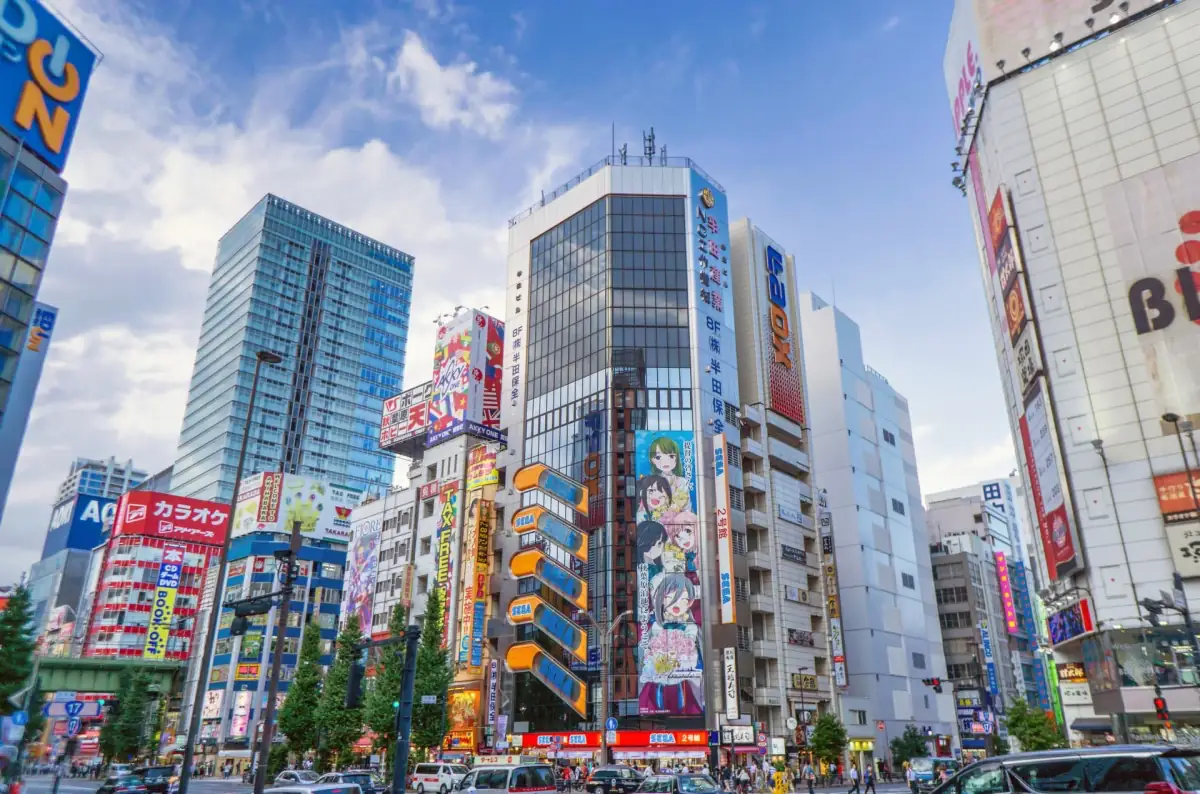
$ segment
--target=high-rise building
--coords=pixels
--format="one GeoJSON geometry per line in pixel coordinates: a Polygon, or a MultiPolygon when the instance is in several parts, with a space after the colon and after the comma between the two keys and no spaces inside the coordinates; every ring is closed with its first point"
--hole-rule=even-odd
{"type": "Polygon", "coordinates": [[[928,532],[920,492],[908,402],[880,374],[865,364],[860,330],[851,318],[812,293],[801,293],[799,303],[813,451],[821,490],[826,492],[840,592],[848,686],[841,695],[842,719],[851,737],[860,741],[862,759],[886,757],[889,738],[899,737],[910,724],[931,737],[930,754],[949,755],[958,737],[951,693],[937,693],[922,681],[946,675],[931,569],[928,532]]]}
{"type": "Polygon", "coordinates": [[[1161,627],[1153,627],[1141,602],[1178,589],[1191,604],[1200,601],[1200,557],[1193,546],[1199,510],[1193,494],[1198,462],[1192,424],[1200,419],[1200,381],[1196,380],[1200,309],[1194,282],[1200,200],[1200,91],[1199,4],[1158,0],[1089,4],[1042,4],[1036,13],[1013,15],[1009,7],[957,0],[944,67],[955,128],[956,177],[978,237],[979,263],[1011,430],[1018,454],[1055,657],[1087,682],[1096,717],[1073,717],[1066,727],[1073,742],[1172,739],[1154,712],[1155,687],[1167,701],[1176,738],[1200,731],[1200,701],[1196,696],[1197,665],[1179,615],[1167,609],[1161,627]]]}
{"type": "MultiPolygon", "coordinates": [[[[92,550],[103,542],[106,521],[111,522],[116,510],[116,499],[146,477],[146,473],[134,467],[132,460],[122,463],[111,457],[107,460],[76,459],[59,487],[46,535],[40,560],[32,566],[29,579],[35,626],[40,632],[54,607],[65,606],[76,611],[84,594],[84,584],[88,576],[92,550]]],[[[70,617],[78,624],[82,621],[74,615],[70,617]]]]}
{"type": "Polygon", "coordinates": [[[40,302],[34,304],[32,321],[27,336],[23,343],[15,375],[12,379],[5,416],[0,418],[0,518],[2,518],[17,461],[22,445],[38,383],[52,339],[53,328],[57,321],[58,309],[40,302]]]}
{"type": "Polygon", "coordinates": [[[175,493],[227,503],[231,497],[257,352],[267,349],[284,357],[280,364],[262,365],[244,472],[281,471],[361,491],[384,490],[392,483],[394,459],[377,449],[382,400],[401,390],[414,266],[411,256],[270,194],[220,238],[172,482],[175,493]]]}
{"type": "Polygon", "coordinates": [[[13,7],[5,20],[15,33],[7,37],[0,77],[0,173],[3,179],[3,219],[0,223],[0,333],[0,427],[11,409],[16,411],[15,419],[22,427],[28,416],[28,402],[13,406],[10,401],[19,361],[27,351],[38,352],[27,345],[37,297],[68,184],[60,175],[67,162],[74,133],[98,55],[86,39],[37,0],[29,0],[13,7]]]}
{"type": "MultiPolygon", "coordinates": [[[[581,614],[576,622],[587,631],[588,660],[576,666],[570,687],[586,687],[586,716],[564,707],[563,681],[546,683],[525,672],[513,675],[509,732],[522,734],[521,747],[547,740],[546,733],[618,721],[607,747],[615,759],[707,758],[707,732],[731,717],[743,730],[731,737],[738,752],[758,752],[750,719],[754,702],[741,694],[755,667],[749,588],[735,586],[737,571],[750,571],[741,547],[726,546],[747,532],[745,493],[740,473],[725,464],[730,448],[742,448],[737,332],[731,278],[728,202],[721,186],[687,158],[607,158],[510,222],[503,424],[509,443],[496,462],[510,480],[520,465],[538,463],[560,470],[590,489],[589,511],[572,519],[588,534],[587,560],[577,571],[587,580],[590,623],[581,614]]],[[[537,577],[502,577],[501,604],[530,592],[554,599],[537,577]]],[[[522,506],[554,501],[533,491],[520,495],[509,487],[497,497],[507,516],[522,506]]],[[[531,625],[521,625],[499,645],[540,638],[554,655],[556,646],[531,625]]],[[[773,709],[764,705],[770,737],[784,738],[782,701],[773,709]]],[[[504,560],[520,548],[517,537],[502,537],[504,560]]],[[[565,650],[560,665],[571,665],[565,650]]]]}
{"type": "MultiPolygon", "coordinates": [[[[731,472],[739,471],[745,503],[746,534],[733,534],[735,588],[747,592],[750,615],[754,687],[748,691],[753,721],[778,725],[789,717],[806,726],[815,722],[815,715],[832,709],[834,689],[847,684],[839,617],[834,616],[833,631],[828,620],[810,460],[810,430],[806,402],[795,262],[786,249],[746,219],[733,222],[731,272],[737,341],[742,440],[740,448],[729,444],[727,461],[731,472]],[[830,648],[831,638],[840,648],[830,648]]],[[[795,733],[785,737],[785,747],[795,741],[795,733]]]]}

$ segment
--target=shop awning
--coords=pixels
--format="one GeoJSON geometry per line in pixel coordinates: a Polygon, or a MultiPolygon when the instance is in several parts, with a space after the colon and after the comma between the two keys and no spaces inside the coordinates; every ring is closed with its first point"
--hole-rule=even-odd
{"type": "Polygon", "coordinates": [[[1073,721],[1070,726],[1071,730],[1082,732],[1112,732],[1112,722],[1110,717],[1082,717],[1073,721]]]}

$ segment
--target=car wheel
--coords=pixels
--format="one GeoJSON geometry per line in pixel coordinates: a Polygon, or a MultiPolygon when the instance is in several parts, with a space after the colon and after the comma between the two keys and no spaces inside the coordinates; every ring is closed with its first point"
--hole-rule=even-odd
{"type": "Polygon", "coordinates": [[[440,794],[447,794],[448,789],[447,788],[444,784],[440,786],[439,793],[440,794]]]}
{"type": "Polygon", "coordinates": [[[424,794],[425,790],[423,784],[418,784],[416,791],[417,791],[417,794],[424,794]]]}

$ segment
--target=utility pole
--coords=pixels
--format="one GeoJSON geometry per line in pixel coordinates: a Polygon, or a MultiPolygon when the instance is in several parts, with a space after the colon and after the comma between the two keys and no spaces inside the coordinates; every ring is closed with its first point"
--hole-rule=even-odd
{"type": "Polygon", "coordinates": [[[283,574],[281,578],[282,592],[275,625],[273,654],[268,686],[268,696],[261,724],[261,737],[258,760],[254,778],[254,794],[262,794],[265,788],[267,771],[272,744],[277,695],[283,651],[290,609],[290,603],[295,576],[296,560],[302,544],[301,522],[297,520],[293,524],[288,550],[276,552],[277,566],[283,574]]]}

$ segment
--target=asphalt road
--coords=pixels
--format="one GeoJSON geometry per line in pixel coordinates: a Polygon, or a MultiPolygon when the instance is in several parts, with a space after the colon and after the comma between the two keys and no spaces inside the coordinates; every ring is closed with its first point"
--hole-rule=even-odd
{"type": "MultiPolygon", "coordinates": [[[[242,783],[238,780],[229,780],[206,778],[194,778],[192,782],[194,794],[250,794],[253,789],[252,785],[242,783]]],[[[91,794],[97,790],[101,781],[84,779],[62,778],[59,783],[59,794],[91,794]]],[[[26,777],[27,791],[31,794],[50,794],[53,784],[53,778],[49,776],[26,777]]],[[[908,789],[905,784],[880,784],[877,788],[878,794],[907,794],[908,789]]],[[[836,786],[834,787],[816,787],[817,794],[847,794],[849,786],[836,786]]],[[[799,794],[808,794],[806,789],[799,794]]]]}

